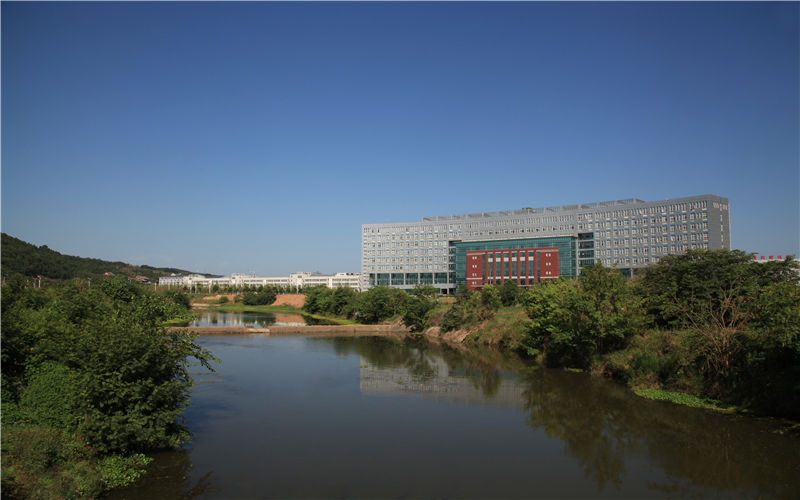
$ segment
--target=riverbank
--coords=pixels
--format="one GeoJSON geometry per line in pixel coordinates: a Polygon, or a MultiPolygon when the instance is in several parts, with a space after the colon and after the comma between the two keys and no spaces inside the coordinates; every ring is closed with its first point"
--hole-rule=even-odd
{"type": "MultiPolygon", "coordinates": [[[[457,346],[460,351],[480,356],[489,353],[502,353],[506,355],[524,355],[522,349],[530,320],[521,305],[498,308],[492,316],[469,327],[443,332],[440,326],[430,326],[422,332],[428,339],[457,346]]],[[[562,368],[567,371],[579,371],[591,376],[615,381],[639,397],[656,401],[665,401],[678,405],[725,413],[754,414],[748,408],[727,404],[714,399],[683,392],[653,387],[636,380],[621,380],[609,375],[605,368],[609,361],[606,357],[599,357],[588,370],[576,370],[572,368],[562,368]]],[[[526,364],[544,365],[543,356],[527,359],[526,364]]]]}
{"type": "Polygon", "coordinates": [[[288,336],[313,336],[336,337],[365,336],[396,336],[408,334],[407,329],[401,325],[397,324],[367,325],[354,325],[317,325],[295,326],[271,326],[267,328],[245,327],[238,326],[234,327],[172,327],[167,331],[174,332],[192,332],[200,336],[245,335],[288,336]]]}

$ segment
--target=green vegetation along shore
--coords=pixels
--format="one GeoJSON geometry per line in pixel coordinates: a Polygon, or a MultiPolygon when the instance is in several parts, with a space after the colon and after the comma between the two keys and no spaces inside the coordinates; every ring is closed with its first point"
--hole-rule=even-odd
{"type": "Polygon", "coordinates": [[[737,250],[692,250],[682,255],[667,256],[635,278],[627,279],[616,270],[597,266],[587,267],[579,278],[541,283],[524,290],[511,280],[499,285],[487,285],[480,291],[459,290],[452,302],[437,300],[435,288],[420,285],[409,294],[389,287],[375,287],[362,293],[347,289],[314,288],[306,291],[305,311],[352,319],[368,325],[399,317],[411,331],[454,338],[477,349],[492,346],[524,355],[548,366],[589,372],[627,385],[643,396],[699,406],[741,410],[767,415],[800,419],[800,290],[797,261],[790,259],[765,263],[753,263],[752,256],[737,250]]]}
{"type": "Polygon", "coordinates": [[[170,334],[160,325],[168,319],[189,314],[187,297],[177,293],[156,294],[123,278],[107,278],[90,284],[84,280],[67,281],[42,288],[30,287],[21,275],[8,278],[2,289],[2,498],[96,498],[110,489],[130,484],[143,472],[150,459],[147,454],[154,450],[176,447],[188,439],[190,431],[180,424],[180,415],[189,403],[189,357],[209,369],[214,358],[186,334],[170,334]]]}
{"type": "Polygon", "coordinates": [[[476,346],[493,345],[529,356],[550,367],[577,369],[616,380],[636,390],[641,396],[697,406],[742,410],[758,414],[800,419],[800,292],[796,260],[754,264],[751,256],[739,251],[720,250],[710,251],[701,250],[664,258],[640,277],[625,279],[617,270],[593,266],[577,279],[542,283],[512,294],[515,284],[487,285],[481,292],[459,291],[454,305],[431,312],[428,326],[439,326],[443,332],[464,328],[471,332],[464,342],[476,346]]]}

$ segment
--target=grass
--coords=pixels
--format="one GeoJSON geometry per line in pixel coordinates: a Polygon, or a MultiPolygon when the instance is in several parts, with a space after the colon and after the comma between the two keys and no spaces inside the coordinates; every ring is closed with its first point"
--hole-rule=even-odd
{"type": "Polygon", "coordinates": [[[353,325],[358,324],[356,321],[344,318],[338,318],[317,314],[312,314],[288,305],[247,305],[240,303],[225,303],[227,304],[210,305],[208,309],[213,309],[224,312],[261,312],[283,314],[296,314],[326,321],[341,325],[353,325]]]}
{"type": "Polygon", "coordinates": [[[174,326],[183,326],[187,324],[197,316],[194,314],[190,314],[192,315],[181,317],[175,318],[162,322],[161,326],[169,327],[174,326]]]}
{"type": "Polygon", "coordinates": [[[511,350],[517,349],[526,335],[528,319],[522,306],[511,306],[501,308],[475,332],[471,336],[471,341],[486,344],[500,345],[511,350]]]}
{"type": "Polygon", "coordinates": [[[634,389],[634,393],[639,396],[648,399],[662,401],[668,401],[677,404],[698,408],[709,409],[729,413],[737,411],[736,407],[726,405],[719,401],[707,398],[699,397],[683,393],[654,389],[634,389]]]}

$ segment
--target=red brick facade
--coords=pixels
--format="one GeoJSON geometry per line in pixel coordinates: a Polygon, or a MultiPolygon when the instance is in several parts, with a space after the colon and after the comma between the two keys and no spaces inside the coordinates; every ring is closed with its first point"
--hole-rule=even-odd
{"type": "Polygon", "coordinates": [[[479,289],[488,284],[494,283],[501,284],[507,280],[515,280],[520,286],[526,286],[547,279],[554,279],[559,277],[559,256],[557,247],[541,248],[503,249],[466,251],[466,280],[468,289],[479,289]]]}

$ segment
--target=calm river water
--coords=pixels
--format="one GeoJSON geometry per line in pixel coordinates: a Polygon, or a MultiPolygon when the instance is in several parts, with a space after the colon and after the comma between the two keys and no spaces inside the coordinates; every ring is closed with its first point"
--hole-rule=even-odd
{"type": "Polygon", "coordinates": [[[215,373],[197,372],[191,405],[183,415],[195,438],[184,450],[159,454],[147,475],[135,486],[115,493],[112,498],[523,498],[550,497],[613,498],[737,497],[796,498],[800,491],[800,437],[778,434],[778,422],[716,413],[637,398],[622,387],[578,373],[524,367],[519,361],[485,354],[478,357],[416,339],[401,341],[377,337],[331,339],[253,336],[199,337],[200,342],[222,360],[215,373]]]}
{"type": "Polygon", "coordinates": [[[224,312],[213,310],[200,310],[195,312],[197,317],[185,325],[198,327],[217,326],[251,326],[257,328],[262,328],[270,326],[299,326],[308,325],[331,324],[330,322],[313,318],[309,316],[298,314],[266,313],[267,312],[224,312]]]}

